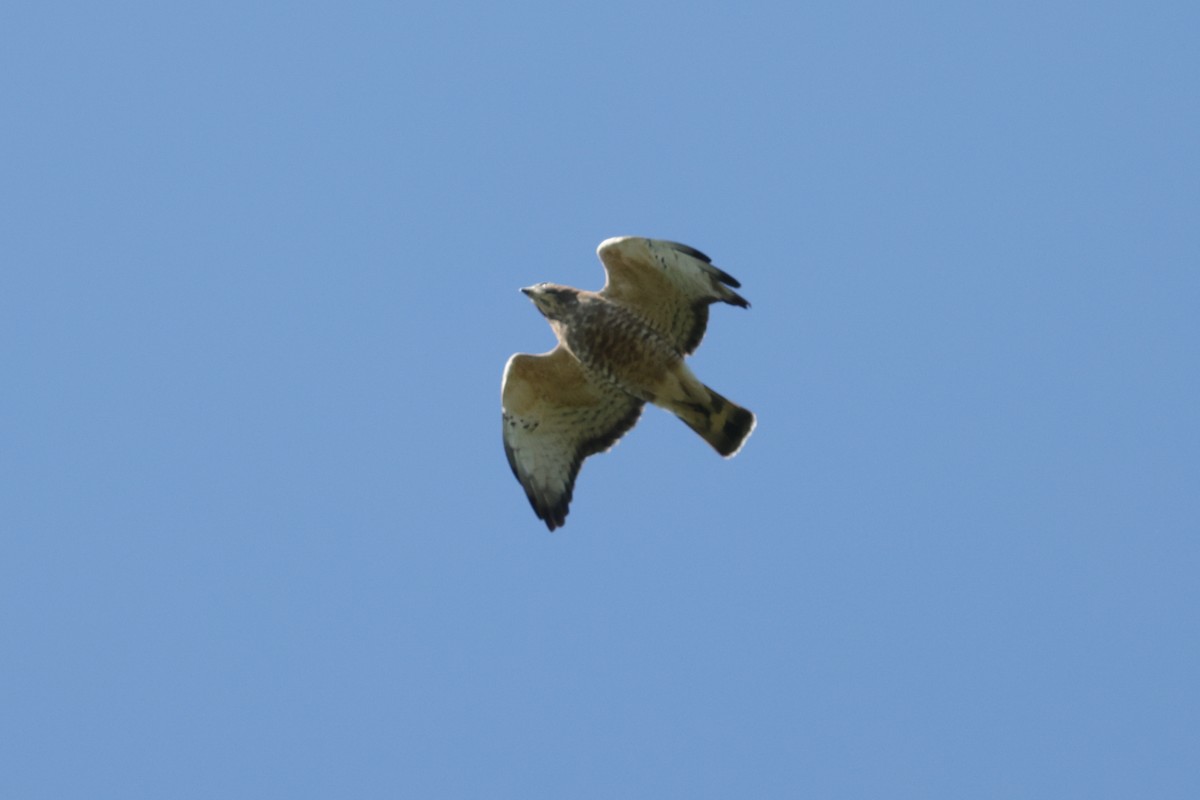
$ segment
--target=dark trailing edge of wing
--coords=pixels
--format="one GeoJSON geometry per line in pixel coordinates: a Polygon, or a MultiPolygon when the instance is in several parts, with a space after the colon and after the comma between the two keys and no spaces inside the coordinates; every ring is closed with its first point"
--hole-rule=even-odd
{"type": "Polygon", "coordinates": [[[706,300],[695,305],[693,309],[694,317],[694,323],[683,344],[682,350],[683,354],[688,355],[695,351],[705,334],[709,316],[709,306],[714,300],[706,300]]]}

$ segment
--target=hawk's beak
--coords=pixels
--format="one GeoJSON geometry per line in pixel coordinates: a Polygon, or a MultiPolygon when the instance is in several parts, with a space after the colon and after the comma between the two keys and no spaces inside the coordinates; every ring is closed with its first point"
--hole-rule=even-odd
{"type": "Polygon", "coordinates": [[[524,287],[519,290],[527,296],[532,297],[533,293],[533,287],[524,287]]]}

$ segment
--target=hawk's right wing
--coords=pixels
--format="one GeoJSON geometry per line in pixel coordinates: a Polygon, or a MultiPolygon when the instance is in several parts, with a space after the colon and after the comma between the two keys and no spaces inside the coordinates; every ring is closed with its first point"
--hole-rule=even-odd
{"type": "Polygon", "coordinates": [[[514,354],[506,365],[502,387],[503,438],[506,455],[514,474],[522,485],[538,518],[544,520],[551,531],[565,523],[575,480],[584,459],[591,455],[606,451],[635,424],[642,410],[643,402],[613,386],[598,384],[588,379],[578,361],[561,344],[552,351],[542,355],[514,354]]]}
{"type": "Polygon", "coordinates": [[[749,303],[734,290],[741,285],[732,276],[712,264],[706,255],[696,249],[675,242],[637,237],[615,237],[600,243],[597,252],[607,272],[607,281],[600,293],[606,299],[628,307],[670,340],[683,355],[694,352],[703,337],[707,325],[710,304],[721,302],[747,308],[749,303]]]}

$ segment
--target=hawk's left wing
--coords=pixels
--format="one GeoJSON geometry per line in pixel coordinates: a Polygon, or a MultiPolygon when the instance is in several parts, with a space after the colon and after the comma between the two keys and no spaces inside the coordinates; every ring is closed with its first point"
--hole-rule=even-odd
{"type": "Polygon", "coordinates": [[[503,436],[506,455],[514,474],[522,485],[538,518],[544,520],[551,531],[564,524],[572,496],[574,483],[582,463],[588,456],[607,450],[636,423],[644,403],[614,386],[594,383],[588,379],[578,361],[561,345],[543,355],[515,354],[506,365],[502,387],[503,436]]]}
{"type": "Polygon", "coordinates": [[[630,308],[672,342],[684,356],[694,351],[703,337],[708,319],[709,305],[719,301],[746,308],[749,303],[732,289],[741,286],[733,277],[711,264],[711,259],[699,251],[680,243],[636,237],[615,237],[602,242],[597,252],[606,269],[608,279],[600,294],[607,299],[630,308]]]}

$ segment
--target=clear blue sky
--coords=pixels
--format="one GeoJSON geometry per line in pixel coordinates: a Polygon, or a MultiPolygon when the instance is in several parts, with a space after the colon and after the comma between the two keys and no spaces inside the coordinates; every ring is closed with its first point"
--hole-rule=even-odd
{"type": "Polygon", "coordinates": [[[0,212],[0,527],[0,797],[62,798],[1194,798],[1200,796],[1200,324],[1200,13],[1194,3],[616,3],[8,3],[0,14],[0,212]],[[585,465],[567,527],[551,535],[534,517],[501,452],[498,381],[509,354],[549,350],[554,336],[519,288],[544,279],[594,289],[604,281],[594,246],[621,233],[671,238],[697,246],[740,280],[752,309],[718,308],[692,367],[709,384],[758,413],[759,427],[740,456],[725,462],[675,419],[653,408],[616,450],[585,465]]]}

